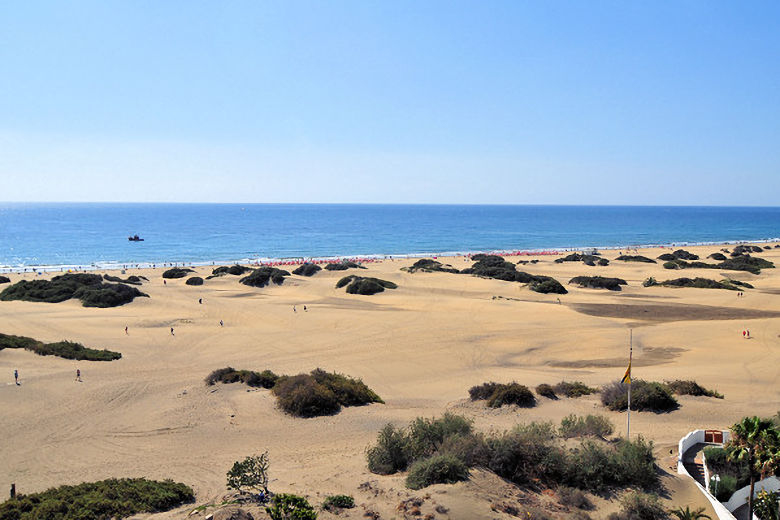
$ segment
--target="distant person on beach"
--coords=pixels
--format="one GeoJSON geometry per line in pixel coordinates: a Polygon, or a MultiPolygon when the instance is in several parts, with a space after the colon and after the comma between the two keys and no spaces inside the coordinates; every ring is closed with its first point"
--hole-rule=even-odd
{"type": "Polygon", "coordinates": [[[749,330],[746,330],[746,338],[749,339],[750,339],[750,334],[749,330]]]}
{"type": "Polygon", "coordinates": [[[304,304],[303,309],[306,313],[307,311],[307,306],[305,305],[304,304]]]}
{"type": "Polygon", "coordinates": [[[198,298],[200,299],[198,300],[199,304],[202,304],[202,298],[198,298]]]}
{"type": "Polygon", "coordinates": [[[127,335],[129,334],[128,330],[128,326],[126,326],[124,330],[125,330],[125,334],[127,335]]]}
{"type": "Polygon", "coordinates": [[[75,381],[80,382],[82,382],[80,369],[77,369],[76,374],[76,376],[75,381]]]}
{"type": "Polygon", "coordinates": [[[174,327],[171,327],[170,330],[170,332],[172,336],[175,335],[174,332],[174,327]]]}
{"type": "Polygon", "coordinates": [[[295,313],[297,312],[296,307],[294,304],[293,309],[294,313],[295,313]]]}
{"type": "Polygon", "coordinates": [[[746,338],[746,330],[743,330],[743,338],[746,338]]]}
{"type": "Polygon", "coordinates": [[[224,324],[223,320],[220,320],[219,323],[222,328],[224,325],[224,324]]]}
{"type": "Polygon", "coordinates": [[[14,371],[14,375],[15,383],[18,387],[19,384],[18,377],[18,371],[16,368],[14,371]]]}
{"type": "Polygon", "coordinates": [[[167,280],[164,279],[163,282],[164,280],[164,285],[167,285],[167,280]]]}

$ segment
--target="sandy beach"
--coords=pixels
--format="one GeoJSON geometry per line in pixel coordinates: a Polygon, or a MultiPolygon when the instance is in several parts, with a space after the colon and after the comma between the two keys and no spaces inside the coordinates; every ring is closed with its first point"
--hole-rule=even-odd
{"type": "MultiPolygon", "coordinates": [[[[780,270],[767,268],[759,274],[704,269],[664,270],[661,264],[615,262],[620,251],[603,251],[611,265],[589,267],[580,262],[555,263],[550,255],[517,269],[556,278],[570,291],[565,295],[538,294],[517,283],[447,273],[403,272],[415,259],[375,261],[356,274],[397,282],[399,288],[371,296],[350,295],[333,285],[347,273],[322,271],[311,277],[289,276],[282,285],[254,288],[239,284],[236,276],[215,277],[199,287],[185,286],[185,279],[162,281],[162,269],[126,270],[150,278],[139,288],[150,296],[113,309],[83,308],[77,299],[62,303],[0,302],[0,332],[50,341],[66,339],[123,353],[121,361],[79,362],[10,349],[0,351],[0,489],[5,494],[13,482],[25,494],[58,485],[129,476],[170,479],[193,486],[199,504],[223,500],[226,472],[237,459],[268,450],[271,462],[271,490],[299,493],[318,505],[326,494],[350,493],[361,507],[340,515],[358,518],[369,508],[385,518],[403,518],[396,508],[405,498],[427,496],[424,512],[438,504],[449,510],[436,518],[466,519],[511,518],[489,506],[517,493],[518,489],[486,471],[474,470],[470,482],[433,486],[417,492],[404,488],[404,475],[380,476],[367,471],[365,451],[386,422],[402,425],[419,416],[432,417],[450,411],[470,417],[479,431],[504,430],[526,421],[559,421],[568,414],[603,413],[614,422],[617,434],[625,433],[627,414],[607,411],[596,396],[555,401],[540,397],[537,407],[489,409],[468,399],[468,388],[485,381],[518,382],[532,388],[541,383],[578,380],[595,387],[620,379],[627,365],[629,329],[633,329],[635,377],[653,381],[692,379],[725,395],[725,399],[679,396],[680,410],[664,414],[633,412],[631,431],[654,441],[668,505],[710,507],[691,481],[675,474],[677,441],[696,428],[726,428],[746,415],[772,416],[780,410],[780,270]],[[308,419],[293,418],[279,411],[270,392],[238,384],[206,386],[203,379],[213,370],[227,366],[292,374],[320,368],[360,378],[383,398],[386,403],[343,409],[338,415],[308,419]],[[659,280],[682,277],[730,278],[754,284],[740,299],[735,291],[641,286],[650,275],[659,280]],[[576,275],[597,275],[624,278],[629,284],[620,292],[579,288],[566,283],[576,275]],[[22,385],[13,385],[13,369],[18,369],[22,385]],[[83,382],[74,382],[76,368],[81,370],[83,382]]],[[[599,519],[618,507],[616,499],[595,499],[599,519]]],[[[195,505],[140,518],[184,518],[195,505]]],[[[465,257],[438,259],[459,269],[472,265],[465,257]]],[[[755,255],[780,264],[780,249],[773,248],[755,255]]],[[[705,258],[720,246],[685,247],[705,258]]],[[[665,250],[659,248],[635,252],[654,259],[665,250]]],[[[11,282],[37,277],[29,274],[10,274],[11,282]]],[[[197,276],[207,277],[212,267],[197,267],[197,276]]]]}

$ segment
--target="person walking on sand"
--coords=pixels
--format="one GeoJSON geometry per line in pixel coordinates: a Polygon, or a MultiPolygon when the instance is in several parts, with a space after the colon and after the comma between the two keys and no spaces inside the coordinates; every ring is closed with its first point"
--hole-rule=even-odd
{"type": "Polygon", "coordinates": [[[294,304],[293,309],[294,313],[297,313],[296,307],[294,304]]]}
{"type": "Polygon", "coordinates": [[[202,304],[202,298],[198,298],[200,299],[198,300],[199,304],[202,304]]]}
{"type": "Polygon", "coordinates": [[[82,382],[80,369],[77,369],[76,372],[76,376],[75,381],[78,382],[82,382]]]}
{"type": "Polygon", "coordinates": [[[306,313],[307,311],[307,306],[305,305],[304,304],[303,309],[306,313]]]}
{"type": "Polygon", "coordinates": [[[125,330],[125,334],[127,335],[129,334],[128,330],[128,326],[126,326],[124,330],[125,330]]]}
{"type": "Polygon", "coordinates": [[[224,323],[223,320],[220,320],[219,323],[221,327],[224,327],[224,323]]]}
{"type": "Polygon", "coordinates": [[[171,335],[173,336],[175,335],[174,332],[174,327],[171,327],[170,330],[171,335]]]}
{"type": "Polygon", "coordinates": [[[14,371],[14,375],[15,383],[18,387],[19,386],[18,375],[18,371],[16,368],[14,371]]]}
{"type": "Polygon", "coordinates": [[[749,330],[750,329],[746,330],[746,338],[749,339],[750,339],[750,334],[749,330]]]}
{"type": "Polygon", "coordinates": [[[743,339],[747,338],[746,337],[746,330],[743,330],[743,339]]]}

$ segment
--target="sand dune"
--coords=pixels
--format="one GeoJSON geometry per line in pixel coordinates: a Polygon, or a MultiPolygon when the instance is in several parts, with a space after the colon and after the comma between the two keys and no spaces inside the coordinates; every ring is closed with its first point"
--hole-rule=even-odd
{"type": "MultiPolygon", "coordinates": [[[[411,260],[377,262],[359,274],[394,281],[400,288],[371,296],[348,295],[333,286],[345,273],[322,271],[309,278],[291,276],[283,285],[252,289],[239,284],[236,276],[215,277],[199,287],[185,286],[185,279],[162,281],[161,270],[127,271],[150,277],[141,289],[151,296],[122,307],[106,309],[82,308],[77,300],[59,304],[0,302],[0,332],[29,336],[45,341],[70,339],[91,347],[122,351],[123,359],[113,362],[77,362],[15,350],[0,350],[0,490],[15,482],[21,492],[39,491],[56,485],[121,476],[169,478],[192,485],[201,504],[225,495],[225,471],[239,458],[268,449],[271,459],[272,489],[308,495],[315,504],[328,493],[347,493],[388,519],[400,514],[394,510],[404,497],[430,495],[423,510],[440,504],[448,509],[447,518],[510,518],[489,505],[522,492],[485,472],[477,471],[469,482],[412,492],[404,488],[402,476],[381,477],[367,472],[364,452],[385,422],[404,423],[418,416],[437,416],[449,409],[474,419],[477,428],[500,430],[531,420],[558,420],[571,413],[603,413],[613,419],[619,433],[625,431],[625,414],[605,411],[596,398],[541,400],[538,408],[490,410],[466,400],[468,387],[488,380],[521,382],[531,387],[564,379],[599,385],[621,378],[626,363],[629,326],[634,328],[635,377],[652,380],[691,378],[726,395],[724,400],[682,396],[680,410],[668,414],[634,413],[631,430],[655,441],[670,504],[707,506],[690,482],[678,478],[671,467],[679,438],[693,428],[727,427],[746,414],[774,415],[780,407],[780,271],[768,268],[759,275],[729,271],[700,270],[668,271],[659,264],[622,263],[611,250],[609,267],[588,267],[581,263],[554,264],[549,256],[519,269],[558,278],[570,292],[561,296],[533,293],[520,284],[445,273],[402,273],[411,260]],[[203,379],[211,370],[225,366],[296,374],[318,367],[362,378],[387,404],[344,409],[337,416],[295,419],[278,411],[271,393],[238,385],[204,386],[203,379]],[[739,299],[733,291],[640,286],[648,275],[661,279],[698,276],[721,279],[724,275],[756,285],[739,299]],[[629,282],[621,293],[567,286],[570,277],[588,274],[617,276],[629,282]],[[13,385],[13,369],[20,371],[22,386],[13,385]],[[84,383],[73,382],[76,368],[81,368],[84,383]],[[750,329],[751,340],[741,338],[744,328],[750,329]]],[[[601,500],[595,518],[615,508],[615,503],[601,500]]],[[[704,257],[720,248],[711,246],[688,248],[704,257]]],[[[155,517],[180,519],[190,510],[185,508],[155,517]]],[[[780,264],[780,249],[759,254],[780,264]]],[[[459,257],[445,260],[459,269],[469,264],[459,257]]],[[[639,254],[656,258],[661,250],[640,250],[639,254]]],[[[198,277],[210,274],[211,268],[196,268],[198,277]]],[[[11,282],[33,277],[16,274],[11,282]]]]}

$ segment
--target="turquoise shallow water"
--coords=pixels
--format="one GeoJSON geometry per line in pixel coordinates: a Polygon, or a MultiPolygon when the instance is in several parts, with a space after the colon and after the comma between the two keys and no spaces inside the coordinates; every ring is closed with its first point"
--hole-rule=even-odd
{"type": "Polygon", "coordinates": [[[527,206],[432,205],[229,204],[36,204],[0,203],[0,266],[6,269],[33,266],[108,266],[170,262],[213,263],[271,258],[394,255],[475,251],[552,249],[767,240],[780,236],[780,208],[727,207],[527,206]],[[146,239],[142,242],[128,242],[127,237],[136,233],[146,239]]]}

